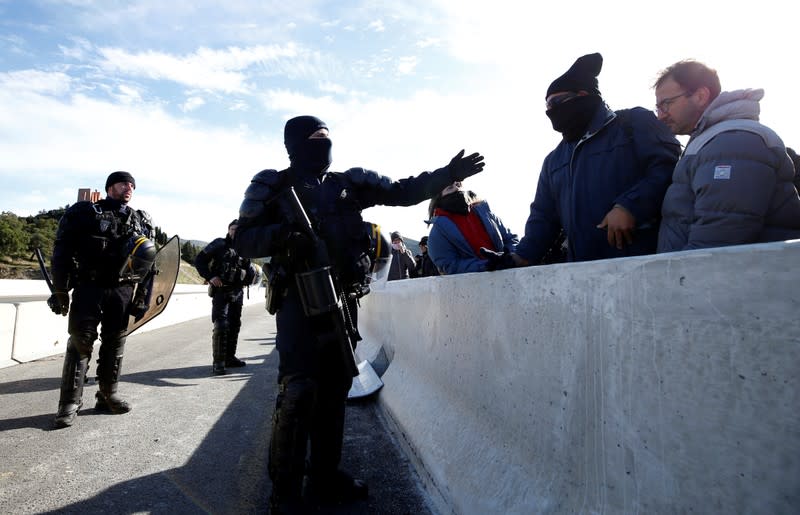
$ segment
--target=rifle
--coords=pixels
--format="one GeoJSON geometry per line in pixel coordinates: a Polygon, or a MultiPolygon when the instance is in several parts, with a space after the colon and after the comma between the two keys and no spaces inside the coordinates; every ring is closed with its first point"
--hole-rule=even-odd
{"type": "Polygon", "coordinates": [[[324,239],[318,237],[293,187],[289,187],[274,199],[285,223],[307,236],[312,242],[312,252],[308,259],[300,263],[295,260],[293,264],[296,271],[295,278],[305,315],[314,321],[314,326],[321,345],[335,344],[339,345],[346,373],[353,377],[357,376],[359,372],[356,364],[351,341],[360,339],[349,310],[346,297],[336,279],[324,239]]]}

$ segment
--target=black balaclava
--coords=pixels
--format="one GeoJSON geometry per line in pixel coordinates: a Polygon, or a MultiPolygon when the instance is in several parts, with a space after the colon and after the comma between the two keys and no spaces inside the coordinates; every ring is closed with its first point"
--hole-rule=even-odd
{"type": "Polygon", "coordinates": [[[575,61],[569,70],[552,82],[548,88],[545,98],[556,92],[572,92],[587,91],[589,95],[578,97],[560,104],[550,109],[546,113],[556,131],[562,133],[566,141],[574,141],[579,139],[585,132],[599,106],[603,104],[599,89],[597,77],[601,71],[603,60],[601,54],[594,53],[582,56],[575,61]]]}
{"type": "Polygon", "coordinates": [[[327,125],[321,120],[312,116],[299,116],[286,121],[284,133],[284,141],[291,163],[292,168],[319,176],[326,172],[332,161],[332,141],[328,138],[319,138],[309,139],[309,136],[318,130],[323,128],[328,129],[327,125]]]}
{"type": "Polygon", "coordinates": [[[471,204],[477,196],[471,191],[458,190],[442,196],[437,200],[436,207],[455,214],[466,215],[469,213],[469,208],[471,204]]]}
{"type": "Polygon", "coordinates": [[[589,124],[594,116],[599,106],[603,103],[602,98],[596,95],[578,97],[558,105],[547,111],[546,114],[551,121],[554,130],[561,133],[566,141],[572,142],[578,140],[585,134],[589,124]]]}

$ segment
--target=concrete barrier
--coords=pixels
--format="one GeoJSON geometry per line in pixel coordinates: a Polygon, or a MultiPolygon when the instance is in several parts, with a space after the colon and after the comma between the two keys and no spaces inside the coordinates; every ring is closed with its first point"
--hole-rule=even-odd
{"type": "MultiPolygon", "coordinates": [[[[65,352],[68,337],[67,328],[67,318],[54,315],[45,303],[50,294],[44,281],[32,280],[0,280],[0,368],[65,352]]],[[[207,295],[207,286],[178,284],[164,311],[151,321],[139,328],[136,332],[145,332],[200,317],[208,317],[210,326],[211,298],[207,295]]],[[[245,304],[264,302],[264,289],[251,286],[248,297],[245,297],[245,304]]]]}
{"type": "Polygon", "coordinates": [[[16,313],[16,306],[7,304],[0,304],[0,368],[16,364],[11,358],[13,349],[13,343],[16,313]]]}
{"type": "Polygon", "coordinates": [[[390,361],[378,399],[400,431],[442,513],[468,514],[605,513],[800,513],[800,269],[800,241],[641,257],[392,282],[363,299],[359,325],[366,342],[383,346],[390,361]]]}

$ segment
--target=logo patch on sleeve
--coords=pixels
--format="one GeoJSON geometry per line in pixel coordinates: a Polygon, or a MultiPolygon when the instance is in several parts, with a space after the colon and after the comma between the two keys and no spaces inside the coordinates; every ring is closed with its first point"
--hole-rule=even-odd
{"type": "Polygon", "coordinates": [[[731,165],[717,165],[714,170],[714,174],[713,178],[716,179],[726,179],[724,180],[730,179],[731,175],[731,169],[732,169],[731,165]]]}

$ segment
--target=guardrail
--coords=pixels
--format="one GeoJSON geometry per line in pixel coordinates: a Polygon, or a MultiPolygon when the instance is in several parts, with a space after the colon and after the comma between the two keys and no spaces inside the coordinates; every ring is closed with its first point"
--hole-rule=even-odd
{"type": "MultiPolygon", "coordinates": [[[[68,337],[67,328],[67,317],[55,316],[46,304],[49,293],[44,280],[0,280],[0,368],[65,352],[68,337]]],[[[193,319],[208,316],[210,322],[211,302],[206,286],[178,284],[164,311],[152,320],[138,329],[137,332],[144,332],[193,319]]],[[[249,298],[245,298],[246,303],[263,302],[264,291],[260,288],[250,287],[249,298]]]]}

